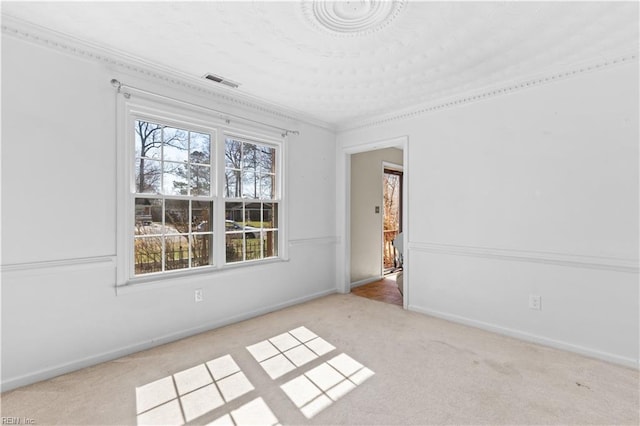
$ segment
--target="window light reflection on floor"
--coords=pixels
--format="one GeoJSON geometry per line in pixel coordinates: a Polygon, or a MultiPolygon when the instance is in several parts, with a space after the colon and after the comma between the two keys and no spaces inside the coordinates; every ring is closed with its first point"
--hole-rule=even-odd
{"type": "MultiPolygon", "coordinates": [[[[181,425],[197,420],[204,422],[214,419],[209,425],[219,426],[223,425],[236,426],[253,425],[280,426],[278,419],[261,397],[254,395],[257,391],[230,354],[225,355],[136,388],[136,412],[138,425],[158,424],[167,425],[181,425]],[[225,406],[234,400],[232,406],[225,406]]],[[[374,372],[344,353],[331,357],[335,347],[305,327],[300,327],[249,346],[245,347],[273,381],[272,387],[281,389],[306,418],[310,419],[373,376],[374,372]],[[292,379],[283,375],[299,370],[298,375],[292,379]]],[[[262,393],[270,389],[260,389],[262,393]]]]}
{"type": "Polygon", "coordinates": [[[272,379],[276,379],[334,350],[336,348],[305,327],[299,327],[295,329],[247,347],[247,349],[272,379]]]}
{"type": "Polygon", "coordinates": [[[136,388],[137,425],[157,424],[170,425],[182,425],[216,409],[254,390],[253,386],[229,354],[221,357],[179,372],[148,384],[136,388]]]}
{"type": "Polygon", "coordinates": [[[296,406],[307,418],[311,418],[354,389],[375,373],[347,355],[343,353],[297,377],[283,384],[281,388],[296,406]]]}
{"type": "Polygon", "coordinates": [[[278,420],[262,398],[256,398],[228,414],[226,414],[210,423],[206,426],[228,426],[251,425],[274,426],[280,426],[278,420]]]}
{"type": "MultiPolygon", "coordinates": [[[[365,381],[375,373],[347,355],[342,353],[283,384],[281,388],[296,406],[307,418],[311,418],[365,381]]],[[[298,328],[247,347],[247,349],[270,377],[275,380],[290,372],[302,367],[306,364],[332,352],[335,347],[305,327],[298,328]]]]}

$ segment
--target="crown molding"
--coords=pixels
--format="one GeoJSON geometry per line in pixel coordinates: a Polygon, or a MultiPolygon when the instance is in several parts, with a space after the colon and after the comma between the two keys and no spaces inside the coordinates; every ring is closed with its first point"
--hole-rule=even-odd
{"type": "Polygon", "coordinates": [[[481,89],[474,89],[448,97],[416,105],[390,113],[380,114],[367,119],[354,120],[349,123],[338,124],[336,132],[343,133],[400,121],[422,115],[494,98],[525,90],[530,88],[560,81],[575,77],[585,73],[607,69],[615,66],[637,62],[639,57],[638,50],[622,53],[604,59],[601,57],[595,60],[555,68],[539,74],[501,83],[481,89]]]}
{"type": "Polygon", "coordinates": [[[197,94],[211,97],[216,101],[243,108],[282,120],[298,121],[335,132],[336,127],[331,124],[272,103],[266,100],[240,92],[235,89],[223,87],[211,87],[210,82],[204,81],[200,78],[129,55],[123,52],[70,36],[5,14],[1,14],[2,26],[2,35],[16,38],[66,53],[84,59],[114,67],[119,70],[154,79],[163,83],[189,90],[197,94]]]}
{"type": "Polygon", "coordinates": [[[149,62],[117,50],[83,40],[1,13],[2,23],[2,36],[10,36],[92,61],[114,67],[119,70],[153,79],[172,86],[187,89],[196,94],[203,95],[217,101],[228,105],[237,106],[278,119],[302,122],[326,130],[343,133],[381,125],[489,99],[517,92],[526,89],[571,78],[586,73],[605,69],[622,64],[637,62],[639,54],[637,50],[577,64],[561,67],[533,76],[529,76],[479,89],[474,89],[451,96],[420,104],[392,112],[334,125],[272,103],[266,100],[226,87],[212,87],[200,78],[149,62]]]}

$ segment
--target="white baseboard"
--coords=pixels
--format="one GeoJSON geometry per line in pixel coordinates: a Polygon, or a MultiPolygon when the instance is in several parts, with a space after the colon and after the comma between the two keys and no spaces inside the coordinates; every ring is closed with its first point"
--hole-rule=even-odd
{"type": "Polygon", "coordinates": [[[368,284],[377,281],[381,280],[384,276],[373,276],[375,277],[371,277],[357,281],[353,282],[350,284],[350,288],[354,289],[353,288],[368,284]]]}
{"type": "Polygon", "coordinates": [[[409,305],[408,310],[428,315],[450,321],[482,329],[526,341],[535,343],[554,348],[576,353],[601,360],[636,369],[640,369],[639,360],[580,346],[570,343],[532,334],[518,330],[476,320],[456,315],[428,309],[413,305],[409,305]]]}
{"type": "Polygon", "coordinates": [[[204,332],[249,319],[325,296],[336,293],[336,289],[329,289],[323,291],[248,312],[218,320],[185,330],[164,335],[149,339],[145,341],[110,351],[76,360],[56,366],[39,370],[35,372],[2,381],[0,386],[2,392],[14,389],[94,365],[112,360],[138,352],[188,337],[204,332]]]}

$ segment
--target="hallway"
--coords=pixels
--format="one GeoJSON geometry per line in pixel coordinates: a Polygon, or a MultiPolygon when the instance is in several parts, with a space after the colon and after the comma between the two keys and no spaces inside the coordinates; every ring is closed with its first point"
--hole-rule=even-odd
{"type": "Polygon", "coordinates": [[[390,274],[382,279],[374,282],[353,288],[351,292],[355,295],[387,303],[403,306],[403,297],[398,288],[396,281],[397,274],[390,274]]]}

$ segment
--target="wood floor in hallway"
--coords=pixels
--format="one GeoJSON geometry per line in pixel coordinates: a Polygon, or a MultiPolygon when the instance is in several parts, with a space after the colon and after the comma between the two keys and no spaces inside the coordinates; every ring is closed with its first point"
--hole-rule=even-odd
{"type": "Polygon", "coordinates": [[[381,280],[353,288],[351,292],[355,295],[383,302],[403,306],[403,297],[398,288],[396,281],[396,275],[394,274],[385,277],[381,280]]]}

